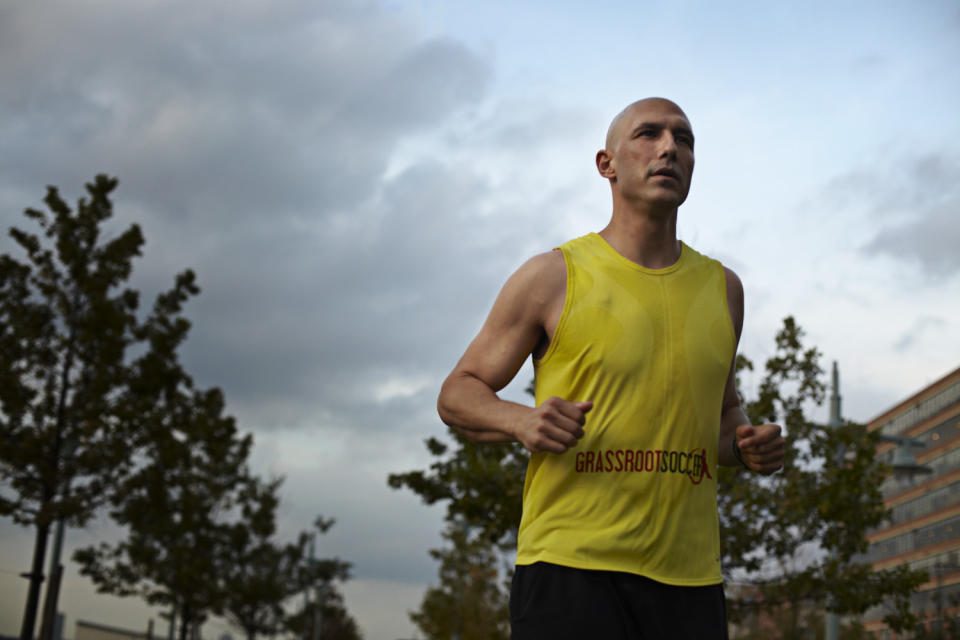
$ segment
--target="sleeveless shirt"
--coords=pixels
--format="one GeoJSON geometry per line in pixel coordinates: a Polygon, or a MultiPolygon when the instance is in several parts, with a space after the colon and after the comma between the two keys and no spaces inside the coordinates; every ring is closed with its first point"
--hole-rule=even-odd
{"type": "Polygon", "coordinates": [[[725,274],[722,265],[682,244],[679,261],[664,269],[647,269],[621,256],[598,234],[592,233],[561,245],[567,273],[566,294],[561,318],[545,355],[534,360],[536,405],[552,396],[595,403],[586,416],[585,436],[564,454],[536,453],[531,456],[526,475],[516,563],[522,565],[543,561],[576,568],[621,571],[638,574],[668,584],[690,586],[722,583],[716,498],[719,431],[723,392],[737,344],[727,304],[725,274]]]}

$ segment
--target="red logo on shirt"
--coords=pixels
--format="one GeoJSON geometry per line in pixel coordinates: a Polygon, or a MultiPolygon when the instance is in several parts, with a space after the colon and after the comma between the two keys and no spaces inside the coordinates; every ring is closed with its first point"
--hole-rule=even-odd
{"type": "Polygon", "coordinates": [[[687,452],[660,450],[603,449],[594,451],[578,451],[574,457],[574,470],[578,473],[669,473],[686,475],[694,485],[699,485],[705,477],[712,480],[705,447],[687,452]]]}
{"type": "Polygon", "coordinates": [[[705,448],[698,451],[696,449],[688,455],[695,461],[699,459],[700,467],[699,469],[693,468],[690,469],[687,474],[693,484],[698,485],[706,477],[712,480],[712,476],[709,470],[709,465],[707,461],[707,457],[705,448]]]}

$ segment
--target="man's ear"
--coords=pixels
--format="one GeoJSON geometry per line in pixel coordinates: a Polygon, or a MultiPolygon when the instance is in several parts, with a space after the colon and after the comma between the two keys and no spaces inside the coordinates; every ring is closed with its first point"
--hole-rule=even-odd
{"type": "Polygon", "coordinates": [[[596,164],[598,171],[602,177],[614,181],[616,180],[616,172],[613,159],[610,153],[607,150],[603,149],[596,153],[596,164]]]}

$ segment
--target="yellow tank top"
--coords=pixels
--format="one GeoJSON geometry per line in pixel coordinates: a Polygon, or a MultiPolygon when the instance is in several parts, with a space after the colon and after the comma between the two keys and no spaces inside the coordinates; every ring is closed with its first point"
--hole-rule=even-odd
{"type": "Polygon", "coordinates": [[[716,498],[719,430],[723,391],[735,349],[735,337],[728,309],[723,265],[683,245],[678,262],[664,269],[647,269],[619,255],[600,235],[593,233],[561,245],[567,269],[567,287],[563,312],[548,350],[534,365],[536,403],[555,395],[573,401],[594,401],[580,443],[563,454],[533,453],[526,476],[516,564],[523,565],[541,561],[579,568],[630,572],[672,585],[704,585],[722,583],[716,498]]]}

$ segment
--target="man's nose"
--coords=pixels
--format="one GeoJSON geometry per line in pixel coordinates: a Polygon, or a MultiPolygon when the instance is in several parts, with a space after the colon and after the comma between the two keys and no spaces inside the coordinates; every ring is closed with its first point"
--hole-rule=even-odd
{"type": "Polygon", "coordinates": [[[669,158],[675,158],[677,153],[677,146],[673,134],[668,130],[664,130],[661,136],[659,153],[660,157],[669,158]]]}

